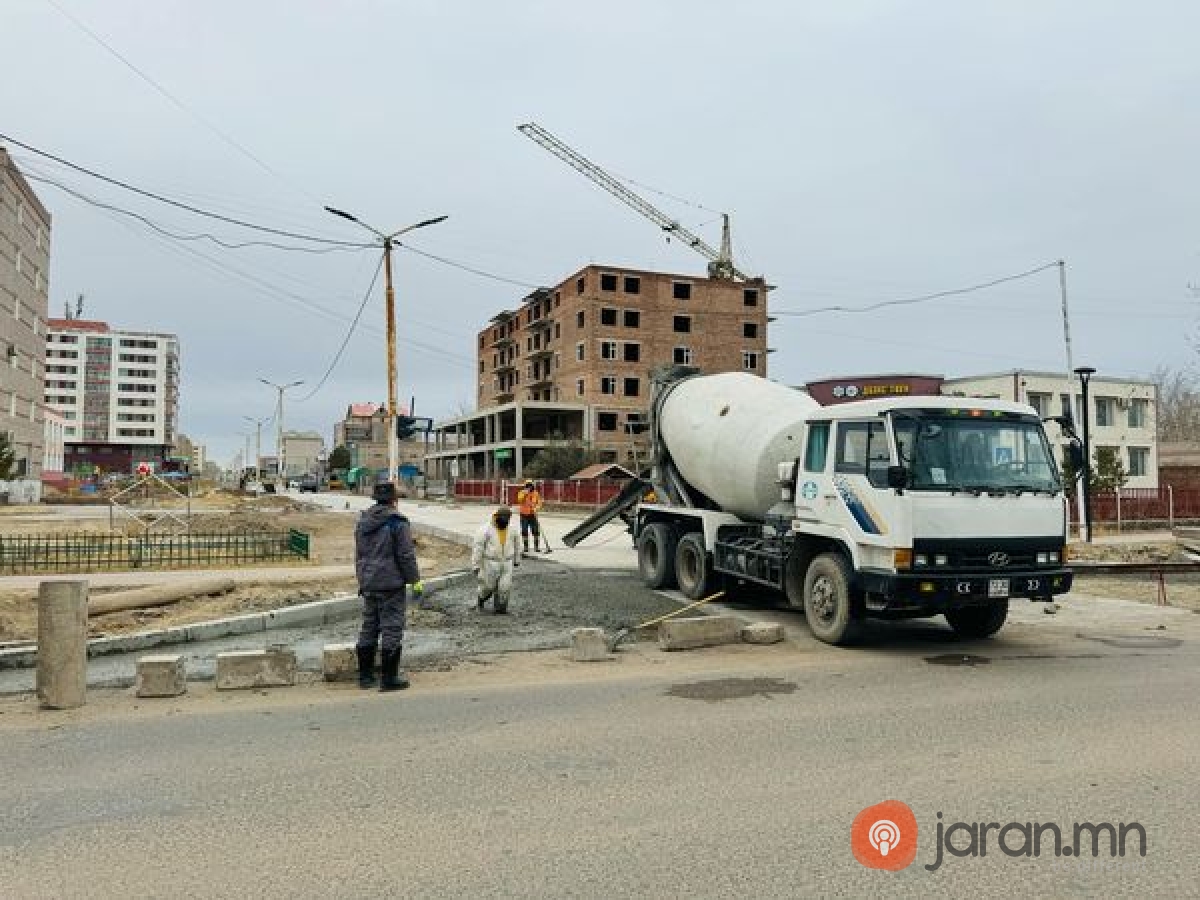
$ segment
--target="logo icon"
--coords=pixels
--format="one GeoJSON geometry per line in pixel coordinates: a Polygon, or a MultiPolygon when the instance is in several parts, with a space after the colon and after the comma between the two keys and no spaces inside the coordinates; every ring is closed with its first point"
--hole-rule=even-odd
{"type": "Polygon", "coordinates": [[[813,481],[806,481],[802,487],[802,497],[809,500],[816,499],[818,492],[818,485],[813,481]]]}
{"type": "Polygon", "coordinates": [[[851,827],[851,848],[856,859],[867,868],[899,871],[910,865],[916,857],[918,832],[917,822],[911,809],[903,802],[896,800],[888,800],[863,809],[855,818],[851,827]]]}
{"type": "Polygon", "coordinates": [[[889,820],[879,820],[872,825],[869,832],[869,839],[871,843],[885,858],[888,854],[890,849],[898,845],[900,838],[900,832],[896,825],[889,820]]]}
{"type": "Polygon", "coordinates": [[[990,565],[997,567],[1005,567],[1009,565],[1010,559],[1009,554],[1002,552],[992,552],[987,558],[990,565]]]}

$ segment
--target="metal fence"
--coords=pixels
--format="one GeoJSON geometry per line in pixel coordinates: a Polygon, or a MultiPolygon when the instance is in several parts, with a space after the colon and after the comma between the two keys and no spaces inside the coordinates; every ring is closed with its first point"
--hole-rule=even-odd
{"type": "Polygon", "coordinates": [[[233,567],[245,564],[309,558],[310,537],[304,532],[293,530],[272,532],[215,532],[180,534],[146,534],[132,537],[118,534],[94,533],[63,533],[51,535],[0,535],[0,574],[80,573],[137,569],[167,569],[216,566],[233,567]]]}
{"type": "MultiPolygon", "coordinates": [[[[1177,522],[1193,523],[1200,520],[1200,488],[1178,487],[1163,485],[1158,488],[1124,488],[1117,491],[1099,492],[1091,495],[1092,520],[1095,524],[1114,525],[1118,530],[1124,527],[1160,527],[1173,528],[1177,522]]],[[[1069,515],[1073,523],[1079,514],[1076,501],[1068,503],[1069,515]]]]}
{"type": "MultiPolygon", "coordinates": [[[[602,506],[618,495],[624,486],[625,481],[604,479],[594,480],[557,480],[535,481],[546,506],[565,505],[602,506]]],[[[454,495],[456,499],[515,505],[517,493],[521,490],[523,482],[498,480],[455,480],[454,485],[454,495]]]]}

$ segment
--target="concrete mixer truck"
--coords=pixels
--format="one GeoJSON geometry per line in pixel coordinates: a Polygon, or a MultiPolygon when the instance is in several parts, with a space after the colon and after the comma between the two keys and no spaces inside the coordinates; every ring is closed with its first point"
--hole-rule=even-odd
{"type": "Polygon", "coordinates": [[[1011,597],[1045,601],[1070,589],[1073,576],[1066,565],[1067,507],[1062,481],[1042,424],[1032,407],[1000,400],[933,396],[889,397],[823,407],[805,393],[743,373],[706,375],[680,367],[656,374],[648,428],[653,442],[650,471],[631,481],[619,497],[564,538],[571,547],[618,516],[630,526],[643,582],[653,589],[676,587],[695,600],[721,589],[750,584],[778,590],[792,607],[802,608],[814,637],[832,644],[850,643],[863,620],[944,616],[959,636],[988,638],[1004,625],[1011,597]]]}

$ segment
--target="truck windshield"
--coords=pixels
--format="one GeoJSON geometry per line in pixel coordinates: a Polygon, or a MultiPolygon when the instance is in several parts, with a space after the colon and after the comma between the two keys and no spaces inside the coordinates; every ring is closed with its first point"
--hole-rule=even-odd
{"type": "Polygon", "coordinates": [[[1030,492],[1058,493],[1063,487],[1040,421],[1036,417],[986,411],[982,414],[955,415],[938,411],[908,411],[893,416],[893,425],[900,461],[909,471],[909,487],[914,490],[987,492],[991,493],[1030,492]]]}

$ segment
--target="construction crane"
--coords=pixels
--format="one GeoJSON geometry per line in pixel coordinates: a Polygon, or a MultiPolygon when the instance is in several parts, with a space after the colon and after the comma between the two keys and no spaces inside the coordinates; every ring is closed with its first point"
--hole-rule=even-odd
{"type": "Polygon", "coordinates": [[[730,280],[736,279],[747,280],[751,279],[733,265],[729,214],[722,214],[723,225],[720,249],[716,249],[697,235],[629,189],[614,177],[537,124],[532,122],[517,126],[518,130],[658,226],[670,236],[674,236],[708,259],[708,273],[711,278],[730,280]]]}

